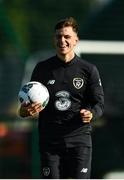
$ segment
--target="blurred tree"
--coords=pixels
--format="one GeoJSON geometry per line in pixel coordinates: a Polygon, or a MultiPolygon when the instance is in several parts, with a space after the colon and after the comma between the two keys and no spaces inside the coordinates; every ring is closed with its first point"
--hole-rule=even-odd
{"type": "Polygon", "coordinates": [[[87,13],[90,2],[90,1],[83,0],[85,1],[79,0],[75,1],[70,0],[66,1],[67,0],[59,1],[59,4],[57,0],[47,0],[42,1],[38,0],[37,1],[29,0],[28,0],[27,7],[29,10],[30,8],[29,17],[30,15],[29,24],[29,33],[31,38],[30,39],[30,45],[31,51],[36,51],[34,50],[43,48],[41,49],[51,48],[52,46],[52,40],[53,28],[56,22],[57,21],[61,18],[64,18],[68,16],[74,16],[78,21],[80,23],[82,22],[86,13],[87,13]],[[35,47],[34,45],[35,43],[35,47]]]}
{"type": "Polygon", "coordinates": [[[4,1],[1,1],[0,4],[0,15],[1,13],[0,20],[0,24],[1,30],[0,32],[2,36],[1,35],[3,42],[2,40],[1,49],[2,49],[1,54],[8,54],[8,52],[10,52],[14,54],[19,56],[22,59],[24,59],[26,55],[26,52],[24,44],[23,39],[21,35],[21,33],[19,33],[18,29],[20,29],[20,26],[17,25],[21,23],[15,23],[16,21],[16,14],[10,13],[9,14],[9,10],[11,13],[11,9],[6,6],[7,5],[2,2],[4,1]],[[16,28],[17,26],[18,28],[16,28]]]}
{"type": "Polygon", "coordinates": [[[52,38],[53,28],[55,24],[60,18],[64,18],[68,16],[74,16],[77,20],[81,27],[83,21],[88,13],[91,2],[90,0],[70,0],[66,1],[66,0],[61,1],[53,0],[36,0],[38,1],[30,0],[7,0],[2,2],[4,3],[6,10],[6,15],[8,18],[14,30],[14,31],[17,35],[19,42],[22,44],[23,48],[27,49],[27,52],[34,52],[39,50],[48,48],[48,49],[52,48],[52,38]]]}

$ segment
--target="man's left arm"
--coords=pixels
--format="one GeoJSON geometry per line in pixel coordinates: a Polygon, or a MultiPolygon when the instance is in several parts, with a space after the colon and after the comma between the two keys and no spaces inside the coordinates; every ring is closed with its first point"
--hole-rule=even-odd
{"type": "Polygon", "coordinates": [[[93,119],[95,119],[101,116],[102,116],[104,109],[104,94],[102,85],[100,76],[97,68],[95,67],[97,66],[93,66],[93,68],[89,78],[87,90],[86,95],[86,107],[85,109],[81,109],[80,114],[82,118],[83,122],[88,123],[86,122],[90,122],[93,119]]]}

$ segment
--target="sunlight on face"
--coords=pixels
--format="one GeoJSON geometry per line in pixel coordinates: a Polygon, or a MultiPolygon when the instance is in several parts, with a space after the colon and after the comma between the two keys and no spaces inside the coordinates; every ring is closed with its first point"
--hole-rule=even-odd
{"type": "Polygon", "coordinates": [[[58,54],[63,55],[68,55],[74,52],[73,51],[73,50],[76,45],[78,40],[78,36],[77,35],[73,30],[71,26],[67,26],[69,27],[66,27],[56,30],[55,35],[54,41],[56,49],[58,54]]]}

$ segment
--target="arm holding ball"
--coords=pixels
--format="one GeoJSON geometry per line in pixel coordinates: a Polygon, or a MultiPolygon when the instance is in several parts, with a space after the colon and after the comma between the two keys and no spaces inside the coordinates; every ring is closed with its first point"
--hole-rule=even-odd
{"type": "Polygon", "coordinates": [[[34,116],[38,114],[38,113],[44,109],[41,104],[42,103],[38,103],[37,102],[30,104],[31,103],[26,104],[26,103],[21,104],[19,111],[19,115],[22,117],[34,116]]]}

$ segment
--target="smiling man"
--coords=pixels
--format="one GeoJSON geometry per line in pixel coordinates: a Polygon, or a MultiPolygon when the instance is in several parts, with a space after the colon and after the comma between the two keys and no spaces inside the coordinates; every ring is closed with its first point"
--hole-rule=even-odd
{"type": "Polygon", "coordinates": [[[55,25],[54,36],[54,43],[56,50],[56,55],[44,61],[38,63],[34,69],[32,74],[31,81],[37,81],[41,82],[48,88],[50,95],[50,99],[48,105],[44,110],[37,102],[30,104],[22,104],[20,108],[20,116],[25,117],[29,116],[33,116],[39,114],[38,128],[39,130],[39,148],[41,156],[41,178],[45,179],[64,179],[68,178],[77,179],[90,179],[91,166],[92,152],[92,145],[91,134],[92,128],[91,123],[95,118],[99,117],[103,114],[104,104],[104,95],[102,86],[98,70],[96,66],[82,59],[75,54],[74,49],[78,41],[78,28],[77,23],[75,19],[71,17],[61,20],[55,25]]]}
{"type": "Polygon", "coordinates": [[[73,50],[76,45],[78,41],[78,37],[76,32],[77,30],[76,23],[74,28],[73,30],[71,26],[63,27],[62,25],[61,29],[56,29],[59,27],[57,26],[56,25],[55,41],[55,45],[57,52],[58,57],[60,57],[63,61],[67,62],[71,61],[74,57],[75,55],[74,50],[73,50]]]}

